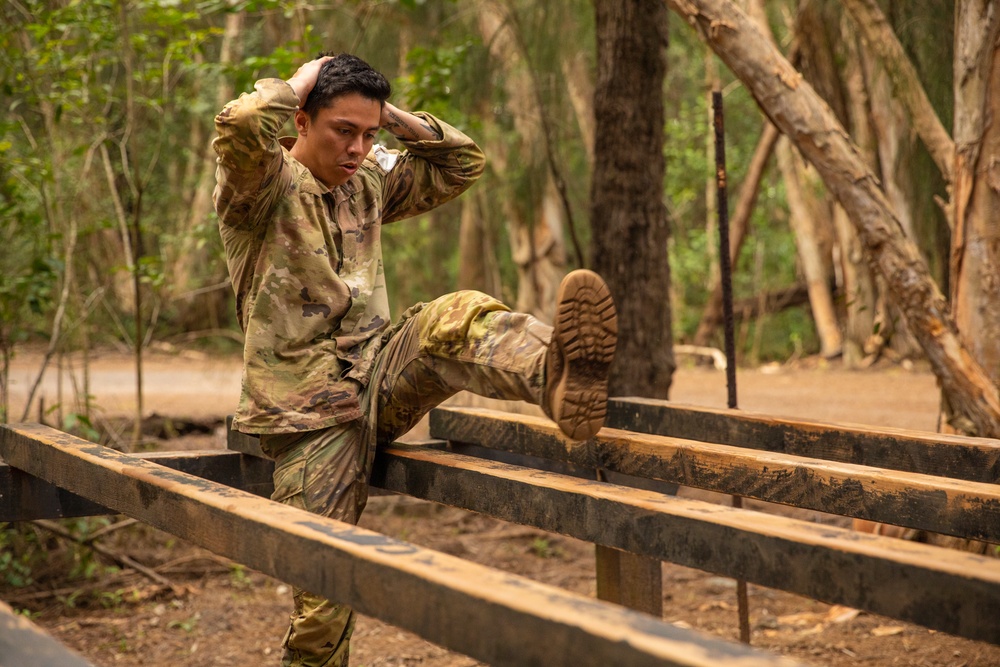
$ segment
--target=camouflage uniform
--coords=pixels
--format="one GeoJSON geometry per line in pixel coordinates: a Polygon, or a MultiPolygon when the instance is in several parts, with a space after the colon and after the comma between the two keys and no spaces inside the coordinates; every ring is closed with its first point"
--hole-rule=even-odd
{"type": "MultiPolygon", "coordinates": [[[[292,142],[276,138],[281,127],[297,108],[298,99],[286,81],[270,79],[257,82],[256,91],[228,104],[216,118],[218,137],[212,144],[219,156],[215,201],[241,323],[246,335],[241,398],[234,425],[239,431],[261,434],[261,448],[276,460],[274,500],[355,524],[366,502],[368,480],[376,442],[388,442],[407,431],[431,408],[462,389],[493,397],[543,402],[546,351],[552,329],[525,314],[512,313],[499,301],[478,292],[460,292],[411,308],[391,327],[380,245],[380,225],[424,212],[460,194],[481,174],[485,161],[480,149],[465,135],[427,114],[418,114],[441,134],[442,140],[405,142],[403,153],[376,148],[347,183],[330,190],[286,152],[292,142]]],[[[298,589],[285,647],[284,665],[346,666],[354,616],[350,609],[298,589]]]]}

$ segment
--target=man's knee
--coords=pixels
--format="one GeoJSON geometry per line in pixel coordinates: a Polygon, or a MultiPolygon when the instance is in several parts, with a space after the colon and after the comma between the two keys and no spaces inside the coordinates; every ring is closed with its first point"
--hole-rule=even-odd
{"type": "Polygon", "coordinates": [[[444,295],[427,304],[417,315],[421,342],[448,343],[455,343],[486,334],[485,316],[494,312],[510,312],[509,308],[497,299],[484,293],[472,290],[465,290],[444,295]]]}

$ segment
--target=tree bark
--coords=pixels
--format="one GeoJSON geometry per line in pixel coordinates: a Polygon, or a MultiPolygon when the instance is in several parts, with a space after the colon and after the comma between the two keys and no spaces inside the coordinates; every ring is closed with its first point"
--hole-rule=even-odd
{"type": "MultiPolygon", "coordinates": [[[[609,380],[610,394],[667,398],[675,365],[672,346],[669,263],[667,257],[669,229],[663,194],[665,163],[663,152],[665,115],[662,91],[666,73],[667,9],[660,0],[594,0],[597,47],[597,73],[595,83],[595,159],[591,185],[591,253],[593,268],[607,280],[618,307],[619,344],[609,380]]],[[[597,547],[598,597],[662,616],[661,564],[658,560],[624,554],[597,547]]]]}
{"type": "MultiPolygon", "coordinates": [[[[1000,142],[1000,51],[996,44],[1000,31],[1000,6],[993,0],[966,1],[957,4],[955,79],[955,141],[957,149],[951,274],[952,302],[961,339],[995,384],[1000,383],[1000,270],[1000,226],[995,215],[1000,208],[1000,142]]],[[[953,397],[945,395],[946,415],[962,412],[953,397]]]]}
{"type": "MultiPolygon", "coordinates": [[[[845,295],[844,364],[849,368],[866,366],[883,345],[884,341],[881,335],[880,290],[875,276],[867,261],[858,233],[841,205],[834,203],[832,217],[840,251],[840,264],[842,279],[841,291],[845,295]]],[[[844,121],[850,131],[866,165],[875,170],[878,163],[877,141],[870,114],[871,105],[856,37],[848,32],[846,19],[838,23],[841,36],[844,113],[844,121]]],[[[831,53],[831,59],[837,58],[831,53]]]]}
{"type": "Polygon", "coordinates": [[[669,267],[667,259],[668,221],[662,193],[665,165],[662,152],[664,116],[662,85],[666,72],[666,12],[654,0],[596,0],[597,51],[595,167],[591,187],[592,256],[594,269],[608,281],[619,309],[619,347],[612,373],[610,392],[615,395],[636,395],[667,398],[673,371],[669,267]]]}
{"type": "Polygon", "coordinates": [[[668,5],[689,23],[740,79],[775,125],[794,142],[802,154],[816,167],[830,192],[840,201],[856,229],[870,263],[881,276],[928,357],[952,411],[952,423],[962,431],[990,437],[1000,436],[1000,397],[997,387],[960,339],[950,310],[914,243],[907,238],[872,172],[864,163],[860,153],[829,108],[801,76],[763,36],[749,18],[728,0],[668,0],[668,5]]]}

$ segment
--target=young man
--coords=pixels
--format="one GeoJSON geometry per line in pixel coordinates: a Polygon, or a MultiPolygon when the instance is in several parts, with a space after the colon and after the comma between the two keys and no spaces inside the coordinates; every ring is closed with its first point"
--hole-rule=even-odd
{"type": "MultiPolygon", "coordinates": [[[[470,138],[427,113],[406,113],[387,101],[391,91],[386,79],[357,57],[344,54],[305,62],[289,80],[267,79],[256,82],[255,91],[228,104],[216,118],[218,167],[215,201],[241,325],[246,333],[242,393],[233,427],[260,436],[262,449],[276,461],[274,500],[355,524],[367,500],[367,485],[376,443],[388,443],[408,430],[433,407],[460,390],[536,403],[574,440],[590,438],[603,424],[607,398],[607,371],[614,352],[617,329],[614,305],[606,284],[589,270],[570,273],[560,288],[554,329],[479,292],[459,292],[410,308],[394,326],[390,321],[380,242],[380,225],[423,213],[459,195],[481,175],[486,159],[470,138]],[[373,144],[380,127],[392,133],[407,149],[398,153],[373,144]],[[293,116],[298,138],[277,139],[281,126],[293,116]]],[[[290,627],[285,637],[283,665],[346,666],[354,616],[349,608],[296,589],[290,627]]]]}

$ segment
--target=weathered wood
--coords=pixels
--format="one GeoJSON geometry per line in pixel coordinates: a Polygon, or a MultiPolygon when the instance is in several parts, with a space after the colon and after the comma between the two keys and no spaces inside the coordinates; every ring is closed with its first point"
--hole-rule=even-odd
{"type": "Polygon", "coordinates": [[[568,442],[548,420],[485,410],[457,409],[438,409],[431,415],[431,432],[433,436],[568,461],[583,466],[601,467],[631,475],[654,478],[714,491],[853,517],[1000,543],[1000,486],[875,468],[669,437],[634,433],[606,428],[591,440],[576,445],[568,442]]]}
{"type": "Polygon", "coordinates": [[[969,638],[1000,643],[1000,616],[983,611],[995,608],[1000,597],[1000,561],[983,556],[766,514],[513,466],[434,450],[389,447],[378,454],[372,483],[386,489],[571,536],[605,546],[705,570],[829,602],[854,607],[969,638]]]}
{"type": "Polygon", "coordinates": [[[595,545],[595,560],[596,592],[598,599],[612,602],[659,617],[663,615],[662,561],[658,558],[645,557],[601,545],[595,545]]]}
{"type": "Polygon", "coordinates": [[[606,425],[615,428],[825,459],[836,461],[981,482],[1000,483],[1000,440],[850,424],[832,424],[810,421],[801,421],[735,410],[719,409],[679,404],[661,400],[641,398],[613,398],[609,403],[606,425]]]}
{"type": "MultiPolygon", "coordinates": [[[[43,519],[54,519],[115,513],[108,508],[67,491],[39,478],[0,462],[0,521],[7,522],[43,519]]],[[[265,461],[233,452],[208,450],[198,451],[141,453],[134,456],[177,470],[262,496],[269,496],[273,490],[271,475],[274,466],[265,461]]]]}
{"type": "Polygon", "coordinates": [[[39,425],[21,424],[0,427],[0,453],[10,464],[102,504],[265,573],[336,600],[444,646],[495,665],[788,665],[792,662],[681,629],[651,617],[393,539],[377,533],[321,517],[141,460],[39,425]]]}
{"type": "Polygon", "coordinates": [[[17,614],[7,605],[0,601],[0,667],[94,667],[91,663],[62,645],[43,630],[23,616],[17,614]]]}

